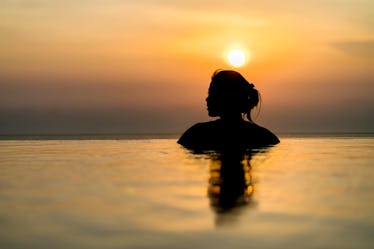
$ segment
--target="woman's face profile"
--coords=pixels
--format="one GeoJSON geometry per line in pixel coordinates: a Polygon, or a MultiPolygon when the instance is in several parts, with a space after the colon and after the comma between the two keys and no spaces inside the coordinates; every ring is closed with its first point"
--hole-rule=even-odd
{"type": "Polygon", "coordinates": [[[213,82],[212,82],[209,88],[208,95],[206,99],[206,101],[208,113],[209,116],[214,117],[219,116],[219,102],[218,97],[214,90],[213,89],[213,82]]]}
{"type": "Polygon", "coordinates": [[[214,117],[220,116],[227,114],[237,113],[237,108],[236,101],[237,103],[237,98],[231,89],[221,82],[216,82],[212,81],[209,88],[208,95],[206,99],[207,107],[209,116],[214,117]]]}

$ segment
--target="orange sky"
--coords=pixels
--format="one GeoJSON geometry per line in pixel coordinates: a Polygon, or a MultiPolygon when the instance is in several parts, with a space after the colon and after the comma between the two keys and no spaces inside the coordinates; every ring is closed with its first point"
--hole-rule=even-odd
{"type": "Polygon", "coordinates": [[[278,1],[273,0],[251,1],[198,1],[144,0],[140,1],[100,0],[73,1],[69,0],[28,0],[10,1],[0,1],[0,133],[67,132],[181,132],[193,123],[208,120],[204,101],[211,75],[216,68],[230,68],[222,56],[231,47],[241,47],[250,53],[250,61],[239,71],[261,91],[263,101],[260,116],[257,121],[277,132],[320,131],[374,131],[374,2],[370,0],[332,0],[298,1],[294,0],[278,1]]]}

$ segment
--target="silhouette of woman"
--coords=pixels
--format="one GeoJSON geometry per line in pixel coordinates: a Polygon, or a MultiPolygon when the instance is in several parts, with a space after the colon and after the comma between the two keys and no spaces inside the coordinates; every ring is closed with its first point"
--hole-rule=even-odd
{"type": "Polygon", "coordinates": [[[259,92],[240,73],[230,70],[217,71],[213,74],[209,89],[208,96],[206,99],[209,117],[220,117],[217,120],[203,123],[197,123],[187,130],[179,139],[178,143],[189,149],[197,151],[212,150],[244,150],[278,144],[280,140],[269,130],[254,123],[251,118],[251,110],[258,105],[260,99],[259,92]]]}

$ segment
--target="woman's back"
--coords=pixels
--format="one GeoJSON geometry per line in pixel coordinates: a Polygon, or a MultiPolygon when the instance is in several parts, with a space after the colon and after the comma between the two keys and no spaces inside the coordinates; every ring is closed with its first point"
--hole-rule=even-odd
{"type": "Polygon", "coordinates": [[[279,143],[279,139],[271,132],[265,128],[243,120],[239,122],[232,123],[217,119],[219,120],[196,124],[187,130],[178,141],[178,143],[190,149],[201,150],[217,150],[233,148],[248,149],[273,145],[279,143]]]}

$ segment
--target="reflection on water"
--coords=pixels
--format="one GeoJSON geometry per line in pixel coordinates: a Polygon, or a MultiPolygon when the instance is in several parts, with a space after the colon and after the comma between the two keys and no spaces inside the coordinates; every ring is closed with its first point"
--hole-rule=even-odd
{"type": "Polygon", "coordinates": [[[210,199],[210,205],[217,215],[216,216],[215,224],[219,226],[224,225],[231,224],[239,214],[243,207],[253,205],[252,199],[251,197],[254,189],[250,170],[251,170],[250,160],[252,155],[249,153],[229,152],[231,153],[223,153],[212,156],[210,164],[210,171],[208,191],[208,195],[210,199]]]}

